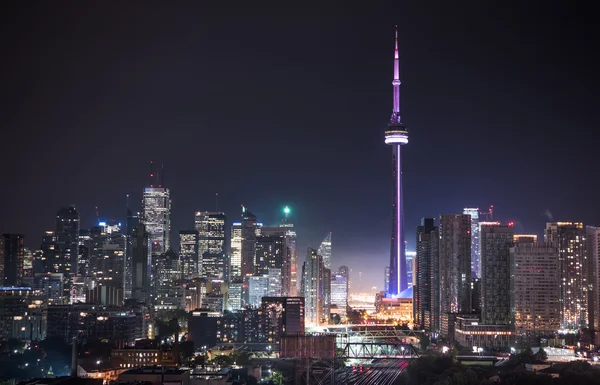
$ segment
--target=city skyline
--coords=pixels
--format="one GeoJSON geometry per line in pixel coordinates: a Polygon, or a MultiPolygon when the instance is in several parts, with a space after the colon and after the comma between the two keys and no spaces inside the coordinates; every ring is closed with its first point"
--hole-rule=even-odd
{"type": "MultiPolygon", "coordinates": [[[[385,7],[359,15],[358,9],[344,8],[335,23],[300,9],[285,26],[257,13],[250,14],[267,24],[265,29],[256,26],[244,12],[228,14],[220,10],[208,10],[220,21],[240,28],[224,28],[206,22],[207,30],[224,34],[214,43],[204,37],[204,30],[176,26],[198,24],[167,21],[167,17],[187,18],[183,13],[171,9],[163,16],[153,7],[139,9],[139,35],[126,24],[108,24],[99,35],[84,25],[104,25],[102,17],[110,18],[110,6],[81,16],[84,22],[56,26],[41,12],[28,20],[30,14],[18,9],[7,11],[17,21],[6,26],[5,38],[36,42],[24,53],[10,43],[4,73],[9,75],[1,95],[18,108],[2,112],[8,131],[7,142],[26,143],[0,154],[17,189],[2,189],[0,232],[25,234],[25,244],[36,250],[45,231],[53,229],[56,210],[74,203],[81,214],[81,229],[96,224],[96,205],[103,220],[125,218],[126,193],[132,209],[138,212],[149,159],[165,164],[165,183],[173,199],[172,241],[180,230],[192,230],[194,211],[212,211],[215,207],[214,193],[219,193],[218,209],[234,220],[242,203],[266,224],[278,224],[281,219],[281,206],[290,205],[298,237],[300,256],[308,246],[317,247],[325,233],[336,232],[333,266],[346,265],[364,274],[363,280],[381,286],[381,272],[389,259],[389,154],[389,148],[381,142],[389,110],[389,35],[398,23],[404,117],[411,130],[411,143],[403,154],[406,205],[405,226],[409,248],[414,250],[415,230],[420,218],[461,212],[464,207],[495,205],[497,221],[515,221],[515,232],[542,235],[545,222],[561,220],[599,225],[600,219],[591,206],[593,170],[577,186],[557,185],[553,176],[570,168],[560,159],[551,168],[548,163],[560,145],[562,158],[579,162],[592,157],[593,97],[595,78],[585,63],[586,38],[568,30],[568,24],[551,22],[537,31],[527,25],[526,9],[521,8],[514,27],[495,33],[493,26],[505,26],[509,12],[500,9],[493,25],[482,29],[476,38],[455,25],[481,25],[487,18],[469,20],[469,12],[452,11],[447,21],[434,19],[431,30],[418,25],[428,18],[420,9],[385,7]],[[257,169],[238,173],[247,146],[253,147],[257,169]],[[90,34],[97,37],[82,54],[71,47],[90,34]],[[245,105],[231,106],[231,89],[238,89],[245,105]],[[48,41],[43,35],[46,26],[67,42],[48,41]],[[292,96],[284,92],[291,76],[300,76],[292,96]],[[221,168],[197,166],[221,156],[224,160],[221,168]],[[28,55],[43,58],[42,69],[29,63],[28,55]],[[307,28],[301,20],[311,16],[318,29],[307,28]],[[110,51],[123,48],[123,60],[111,58],[110,51]],[[151,29],[164,16],[166,21],[158,35],[151,29]],[[279,30],[291,44],[282,46],[283,37],[273,37],[270,31],[279,30]],[[220,47],[230,41],[237,50],[224,53],[220,47]],[[118,43],[111,37],[124,35],[131,38],[118,43]],[[489,141],[486,133],[505,132],[489,141]],[[531,38],[510,44],[523,33],[531,38]],[[528,63],[521,62],[526,52],[533,56],[528,63]],[[322,151],[306,151],[317,142],[322,151]],[[352,218],[370,218],[369,226],[352,218]],[[14,37],[21,28],[28,29],[23,37],[14,37]],[[270,164],[272,173],[257,170],[270,164]],[[303,115],[295,122],[298,105],[303,115]],[[101,57],[98,65],[87,57],[101,57]],[[142,61],[133,66],[126,61],[137,59],[142,61]],[[535,38],[548,34],[540,45],[535,38]],[[195,154],[199,143],[206,151],[195,154]],[[353,92],[344,91],[348,81],[353,92]],[[48,54],[46,45],[57,51],[48,54]],[[274,159],[288,159],[280,165],[274,159]],[[382,268],[369,269],[375,263],[382,268]]],[[[551,20],[558,18],[556,12],[546,7],[543,16],[551,20]]],[[[49,14],[63,16],[67,10],[56,8],[49,14]]]]}

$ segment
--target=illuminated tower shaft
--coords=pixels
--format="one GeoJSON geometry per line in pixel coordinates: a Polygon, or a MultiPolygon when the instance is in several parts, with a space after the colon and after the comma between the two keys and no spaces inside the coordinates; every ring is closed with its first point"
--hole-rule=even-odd
{"type": "Polygon", "coordinates": [[[408,143],[408,132],[402,123],[400,112],[400,92],[399,65],[398,42],[398,34],[396,28],[395,39],[394,74],[393,85],[393,110],[391,118],[385,133],[385,143],[391,145],[393,149],[393,158],[392,162],[393,176],[393,199],[392,228],[390,258],[390,278],[388,296],[395,296],[404,290],[408,288],[405,248],[404,243],[402,177],[401,150],[401,146],[408,143]]]}

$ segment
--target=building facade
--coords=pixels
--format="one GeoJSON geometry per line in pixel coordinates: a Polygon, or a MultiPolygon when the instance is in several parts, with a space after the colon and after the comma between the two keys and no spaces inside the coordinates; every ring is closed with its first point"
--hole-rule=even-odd
{"type": "Polygon", "coordinates": [[[588,321],[589,264],[587,259],[586,246],[586,231],[583,223],[562,222],[547,223],[544,236],[546,242],[551,242],[557,246],[559,251],[560,290],[559,297],[561,308],[561,328],[573,330],[587,327],[588,321]]]}
{"type": "Polygon", "coordinates": [[[510,249],[513,245],[514,228],[509,225],[487,225],[482,227],[480,235],[481,239],[481,319],[483,324],[490,325],[511,325],[510,290],[510,249]]]}
{"type": "Polygon", "coordinates": [[[439,255],[437,277],[439,284],[439,316],[448,313],[469,313],[471,309],[471,239],[470,235],[471,227],[471,215],[457,214],[440,215],[439,226],[439,255]]]}
{"type": "Polygon", "coordinates": [[[198,252],[199,258],[198,273],[205,277],[210,276],[206,274],[215,274],[211,271],[213,267],[205,269],[202,264],[204,260],[210,261],[224,259],[223,256],[227,254],[226,232],[227,224],[227,218],[225,214],[221,212],[216,212],[200,211],[195,213],[195,228],[198,233],[198,252]]]}
{"type": "Polygon", "coordinates": [[[63,272],[67,278],[77,274],[77,263],[79,244],[80,217],[74,205],[68,207],[58,209],[56,220],[56,239],[61,267],[58,272],[63,272]]]}
{"type": "Polygon", "coordinates": [[[321,243],[317,251],[317,253],[323,257],[323,263],[326,269],[331,269],[332,246],[332,234],[330,231],[326,236],[321,243]]]}
{"type": "Polygon", "coordinates": [[[536,243],[532,242],[516,242],[510,251],[511,259],[511,306],[513,313],[515,330],[517,341],[526,346],[538,342],[537,337],[554,333],[559,329],[561,320],[559,296],[560,280],[558,249],[554,244],[547,242],[536,243]]]}
{"type": "Polygon", "coordinates": [[[305,315],[307,324],[313,326],[319,325],[323,320],[323,312],[326,307],[324,295],[324,286],[325,282],[324,277],[325,269],[322,257],[318,254],[316,249],[308,248],[306,258],[302,270],[303,279],[302,282],[302,292],[305,299],[305,315]]]}
{"type": "Polygon", "coordinates": [[[0,286],[19,286],[23,284],[24,270],[25,251],[24,244],[24,236],[20,234],[5,234],[0,235],[0,274],[0,286]]]}
{"type": "Polygon", "coordinates": [[[182,274],[185,279],[192,279],[199,276],[199,270],[198,266],[199,262],[199,251],[198,231],[194,230],[181,230],[179,233],[179,257],[182,270],[182,274]]]}
{"type": "Polygon", "coordinates": [[[481,271],[480,248],[480,239],[479,216],[479,208],[464,208],[463,213],[471,216],[471,260],[472,272],[475,277],[481,278],[481,271]]]}
{"type": "Polygon", "coordinates": [[[171,213],[171,202],[169,189],[162,187],[148,187],[144,189],[142,203],[142,222],[145,226],[151,245],[150,251],[152,255],[158,255],[163,254],[170,249],[171,213]]]}
{"type": "Polygon", "coordinates": [[[437,244],[431,237],[437,237],[437,228],[434,224],[434,218],[421,218],[421,226],[417,226],[416,235],[416,268],[414,274],[416,278],[416,284],[413,288],[413,317],[415,325],[419,325],[423,328],[431,328],[432,304],[431,293],[432,295],[432,283],[431,279],[433,260],[433,253],[440,252],[432,247],[437,244]]]}

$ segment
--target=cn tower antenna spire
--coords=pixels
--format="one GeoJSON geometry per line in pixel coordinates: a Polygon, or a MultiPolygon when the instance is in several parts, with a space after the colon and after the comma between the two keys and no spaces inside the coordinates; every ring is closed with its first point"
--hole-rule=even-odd
{"type": "Polygon", "coordinates": [[[394,76],[392,84],[393,84],[393,111],[390,123],[401,123],[400,104],[400,87],[401,83],[399,73],[399,62],[398,39],[398,29],[396,25],[395,30],[395,40],[394,63],[394,76]]]}

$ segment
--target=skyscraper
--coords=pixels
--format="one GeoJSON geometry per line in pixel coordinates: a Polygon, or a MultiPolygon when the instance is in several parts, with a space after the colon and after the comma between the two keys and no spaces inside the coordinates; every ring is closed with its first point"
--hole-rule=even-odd
{"type": "Polygon", "coordinates": [[[561,222],[552,222],[546,224],[545,235],[545,241],[554,243],[559,249],[560,290],[559,297],[561,308],[561,327],[565,329],[577,329],[587,327],[588,319],[588,299],[589,269],[586,252],[586,231],[583,223],[561,222]]]}
{"type": "Polygon", "coordinates": [[[406,264],[407,278],[408,286],[409,288],[413,286],[414,275],[414,271],[413,266],[415,262],[416,255],[416,251],[407,251],[405,252],[406,258],[406,264]]]}
{"type": "Polygon", "coordinates": [[[221,212],[201,212],[199,211],[195,213],[195,228],[198,232],[198,253],[199,257],[198,274],[205,275],[202,263],[205,258],[210,261],[217,260],[224,260],[227,252],[226,237],[227,218],[225,214],[221,212]]]}
{"type": "Polygon", "coordinates": [[[322,256],[318,254],[316,249],[308,248],[305,261],[302,270],[303,277],[302,282],[302,294],[305,299],[305,308],[306,322],[310,325],[319,325],[323,316],[324,300],[324,281],[323,277],[325,270],[322,256]]]}
{"type": "Polygon", "coordinates": [[[19,234],[2,234],[0,237],[0,261],[2,270],[2,274],[0,277],[0,286],[18,286],[22,284],[24,271],[24,236],[19,234]]]}
{"type": "Polygon", "coordinates": [[[257,217],[249,211],[242,205],[241,239],[241,276],[243,278],[254,273],[254,265],[257,229],[257,217]]]}
{"type": "Polygon", "coordinates": [[[325,268],[331,269],[332,244],[332,234],[331,232],[326,235],[326,236],[319,246],[317,253],[323,257],[323,261],[325,268]]]}
{"type": "Polygon", "coordinates": [[[199,276],[198,263],[199,263],[198,250],[198,231],[194,230],[179,230],[179,241],[180,245],[179,250],[179,256],[183,277],[186,279],[191,279],[199,276]]]}
{"type": "Polygon", "coordinates": [[[151,162],[150,181],[150,186],[144,189],[142,201],[142,215],[141,222],[144,224],[150,240],[151,248],[150,252],[152,256],[163,254],[170,248],[171,214],[171,202],[169,189],[163,187],[162,181],[159,181],[157,172],[155,175],[151,162]]]}
{"type": "Polygon", "coordinates": [[[510,295],[510,249],[513,245],[514,230],[512,226],[506,225],[487,225],[482,226],[480,235],[481,239],[481,318],[483,323],[487,325],[507,325],[511,323],[510,295]]]}
{"type": "Polygon", "coordinates": [[[254,272],[253,274],[258,275],[268,274],[269,269],[282,269],[283,267],[284,248],[285,238],[284,231],[280,231],[271,235],[263,234],[256,237],[254,272]]]}
{"type": "Polygon", "coordinates": [[[471,311],[471,239],[470,235],[471,227],[471,216],[462,214],[446,214],[440,216],[439,227],[439,313],[440,317],[447,313],[467,313],[471,311]]]}
{"type": "Polygon", "coordinates": [[[590,328],[596,331],[596,343],[598,343],[598,337],[600,337],[598,331],[600,328],[600,278],[600,227],[588,226],[586,228],[586,248],[587,256],[590,267],[590,275],[591,282],[589,283],[590,291],[589,307],[594,310],[590,312],[590,328]]]}
{"type": "Polygon", "coordinates": [[[401,146],[408,143],[408,131],[402,123],[400,111],[400,91],[399,64],[398,41],[398,33],[396,27],[395,38],[394,73],[393,86],[393,111],[385,133],[385,143],[391,145],[393,149],[392,165],[393,177],[392,228],[390,258],[390,277],[389,292],[385,294],[389,297],[397,296],[399,293],[408,288],[408,283],[406,271],[406,262],[404,238],[402,178],[401,153],[401,146]]]}
{"type": "Polygon", "coordinates": [[[345,277],[347,285],[347,290],[348,296],[350,295],[350,291],[351,287],[350,282],[350,270],[347,266],[343,265],[341,266],[340,266],[338,270],[340,275],[341,274],[344,278],[345,277]]]}
{"type": "Polygon", "coordinates": [[[479,213],[479,208],[464,208],[463,213],[471,216],[471,268],[473,273],[477,278],[481,278],[480,252],[479,213]]]}
{"type": "Polygon", "coordinates": [[[282,222],[279,226],[285,230],[285,237],[283,261],[282,272],[282,296],[296,296],[298,291],[297,284],[297,257],[296,234],[294,228],[294,224],[290,222],[288,217],[291,212],[291,210],[288,205],[283,208],[284,216],[282,222]]]}
{"type": "Polygon", "coordinates": [[[338,272],[331,273],[331,283],[330,281],[331,289],[331,309],[341,316],[345,316],[347,311],[348,305],[348,291],[347,278],[342,274],[338,272]]]}
{"type": "Polygon", "coordinates": [[[151,259],[149,253],[149,236],[145,229],[145,227],[142,223],[138,223],[132,230],[131,240],[132,252],[132,298],[136,299],[138,302],[149,303],[150,297],[150,277],[151,259]]]}
{"type": "Polygon", "coordinates": [[[58,272],[63,272],[67,278],[77,274],[78,265],[77,261],[78,257],[79,245],[80,217],[74,205],[69,207],[58,209],[56,220],[56,239],[61,266],[58,272]]]}
{"type": "Polygon", "coordinates": [[[125,273],[124,298],[132,298],[133,276],[133,267],[132,263],[133,259],[133,254],[132,239],[133,231],[139,223],[139,213],[134,213],[127,207],[127,216],[125,224],[126,245],[125,260],[125,273]]]}
{"type": "Polygon", "coordinates": [[[559,288],[560,282],[558,248],[551,243],[517,242],[511,250],[511,305],[515,322],[515,331],[518,341],[523,342],[527,345],[539,342],[537,337],[554,333],[560,328],[560,317],[559,288]]]}
{"type": "Polygon", "coordinates": [[[437,243],[431,237],[437,237],[437,228],[434,224],[434,218],[421,218],[421,226],[417,226],[416,235],[416,269],[413,273],[416,277],[416,284],[413,288],[413,315],[414,323],[423,327],[430,328],[432,323],[431,318],[432,314],[431,287],[432,289],[431,271],[433,263],[433,254],[439,251],[432,246],[437,243]]]}
{"type": "Polygon", "coordinates": [[[231,244],[230,251],[230,279],[233,281],[241,278],[241,269],[242,263],[241,256],[242,234],[242,222],[236,222],[232,224],[231,231],[231,236],[230,240],[231,244]]]}
{"type": "Polygon", "coordinates": [[[99,224],[100,232],[97,242],[99,243],[97,259],[96,276],[102,285],[112,286],[124,291],[125,257],[126,238],[123,232],[121,222],[111,221],[113,222],[102,222],[99,224]]]}

